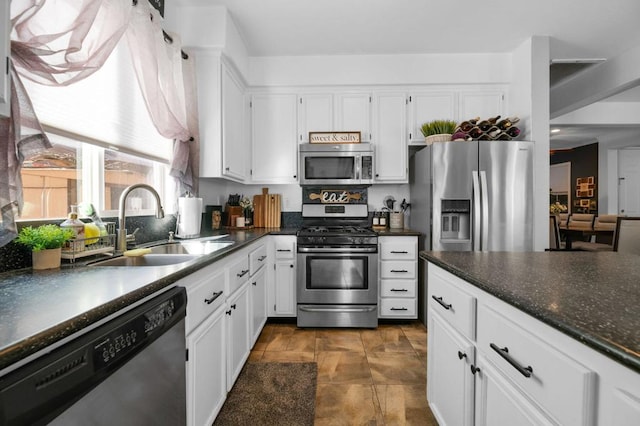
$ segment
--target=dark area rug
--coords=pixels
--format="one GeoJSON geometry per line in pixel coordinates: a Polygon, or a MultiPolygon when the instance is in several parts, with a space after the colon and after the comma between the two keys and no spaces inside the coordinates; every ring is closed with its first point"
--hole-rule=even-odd
{"type": "Polygon", "coordinates": [[[244,367],[214,423],[215,426],[270,425],[313,425],[317,377],[317,363],[258,363],[248,362],[244,367]]]}

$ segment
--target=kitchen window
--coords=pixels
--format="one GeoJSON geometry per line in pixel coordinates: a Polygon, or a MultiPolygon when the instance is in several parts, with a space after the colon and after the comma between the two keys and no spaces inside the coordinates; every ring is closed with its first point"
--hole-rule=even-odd
{"type": "MultiPolygon", "coordinates": [[[[91,202],[98,210],[100,215],[106,217],[116,217],[120,195],[127,186],[136,183],[146,183],[157,189],[161,195],[170,193],[173,188],[172,179],[168,179],[168,166],[162,162],[123,152],[119,150],[105,148],[89,142],[76,140],[51,133],[47,133],[53,146],[51,149],[25,159],[22,170],[24,207],[19,220],[52,219],[67,217],[70,205],[82,202],[91,202]]],[[[154,215],[155,200],[145,191],[133,192],[127,201],[127,215],[154,215]]],[[[170,205],[167,210],[172,210],[170,205]]]]}

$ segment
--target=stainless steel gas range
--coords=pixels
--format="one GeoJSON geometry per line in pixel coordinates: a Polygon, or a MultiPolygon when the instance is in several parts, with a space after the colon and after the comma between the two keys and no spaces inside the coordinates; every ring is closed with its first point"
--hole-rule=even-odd
{"type": "Polygon", "coordinates": [[[360,327],[373,328],[377,327],[378,310],[377,305],[378,300],[377,265],[378,253],[377,234],[369,228],[368,215],[366,200],[366,189],[342,189],[322,190],[306,187],[303,191],[303,226],[297,234],[297,326],[302,327],[360,327]]]}

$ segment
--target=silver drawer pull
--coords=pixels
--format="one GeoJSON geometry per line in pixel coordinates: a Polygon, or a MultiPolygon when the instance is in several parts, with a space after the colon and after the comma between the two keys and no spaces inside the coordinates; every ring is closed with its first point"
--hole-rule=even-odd
{"type": "Polygon", "coordinates": [[[204,301],[206,304],[210,304],[223,294],[223,291],[218,291],[220,292],[213,292],[212,296],[209,300],[205,298],[204,301]]]}
{"type": "Polygon", "coordinates": [[[390,251],[390,253],[395,254],[408,254],[408,251],[392,251],[394,250],[390,251]]]}
{"type": "Polygon", "coordinates": [[[405,307],[399,308],[398,308],[393,307],[389,309],[392,311],[406,311],[409,309],[405,307]]]}
{"type": "Polygon", "coordinates": [[[408,289],[396,289],[392,288],[391,290],[390,288],[390,291],[395,292],[408,292],[408,289]]]}
{"type": "Polygon", "coordinates": [[[241,278],[242,277],[248,273],[249,272],[248,268],[247,270],[242,270],[239,274],[238,272],[237,277],[241,278]]]}
{"type": "Polygon", "coordinates": [[[408,270],[390,270],[390,272],[395,273],[408,273],[408,270]]]}
{"type": "Polygon", "coordinates": [[[507,347],[501,348],[494,344],[495,343],[490,343],[490,347],[500,355],[504,359],[524,376],[527,378],[531,377],[533,370],[531,366],[523,367],[514,359],[509,355],[507,347]]]}
{"type": "Polygon", "coordinates": [[[264,255],[259,258],[258,257],[258,261],[264,261],[267,257],[268,256],[264,255]]]}

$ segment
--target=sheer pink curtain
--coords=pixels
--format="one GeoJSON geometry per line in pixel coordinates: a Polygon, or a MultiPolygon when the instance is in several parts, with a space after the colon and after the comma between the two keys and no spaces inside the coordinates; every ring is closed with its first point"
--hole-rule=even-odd
{"type": "Polygon", "coordinates": [[[11,57],[15,71],[12,75],[12,93],[13,97],[11,119],[3,119],[0,124],[2,157],[0,161],[1,175],[0,208],[2,212],[0,235],[0,247],[15,237],[15,218],[22,206],[20,167],[27,149],[42,150],[50,146],[38,122],[19,78],[26,78],[44,85],[68,85],[87,77],[100,68],[125,33],[137,75],[151,117],[159,133],[168,139],[175,139],[171,173],[180,181],[181,191],[197,192],[197,165],[199,161],[197,150],[197,111],[193,99],[195,80],[192,66],[186,66],[181,58],[178,37],[173,35],[173,43],[165,42],[161,26],[161,17],[146,0],[13,0],[11,4],[11,57]]]}

